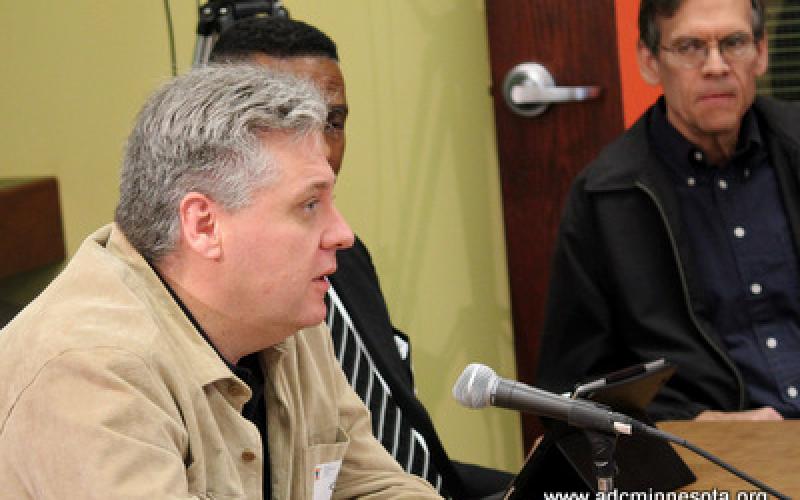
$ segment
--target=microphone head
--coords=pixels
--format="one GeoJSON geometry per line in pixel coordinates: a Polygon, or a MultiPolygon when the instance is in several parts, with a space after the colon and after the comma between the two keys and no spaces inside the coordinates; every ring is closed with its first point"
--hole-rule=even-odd
{"type": "Polygon", "coordinates": [[[490,406],[492,397],[497,385],[497,376],[493,370],[487,366],[476,363],[472,363],[465,368],[463,372],[454,385],[452,392],[454,397],[461,405],[475,409],[490,406]]]}

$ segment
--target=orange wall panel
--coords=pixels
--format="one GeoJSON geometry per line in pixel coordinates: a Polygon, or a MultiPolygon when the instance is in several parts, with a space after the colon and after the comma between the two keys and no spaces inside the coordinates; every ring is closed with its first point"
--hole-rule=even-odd
{"type": "Polygon", "coordinates": [[[638,38],[638,16],[639,0],[616,0],[615,7],[617,34],[617,47],[620,66],[620,76],[622,92],[624,124],[627,129],[658,97],[661,93],[661,87],[648,85],[640,75],[636,58],[636,46],[638,38]]]}

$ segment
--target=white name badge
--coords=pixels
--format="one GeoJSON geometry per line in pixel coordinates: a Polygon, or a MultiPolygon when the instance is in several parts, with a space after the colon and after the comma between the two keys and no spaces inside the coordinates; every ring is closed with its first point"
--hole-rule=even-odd
{"type": "Polygon", "coordinates": [[[342,463],[341,459],[316,465],[313,470],[313,500],[328,500],[331,498],[342,463]]]}

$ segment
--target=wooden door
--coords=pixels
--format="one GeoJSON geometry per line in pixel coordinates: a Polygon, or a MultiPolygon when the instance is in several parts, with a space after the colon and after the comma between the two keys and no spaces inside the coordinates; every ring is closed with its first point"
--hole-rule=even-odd
{"type": "MultiPolygon", "coordinates": [[[[562,208],[569,185],[576,173],[598,154],[600,150],[624,130],[615,20],[614,0],[486,0],[492,82],[504,215],[518,378],[534,386],[551,257],[562,208]],[[601,96],[594,100],[553,105],[539,117],[527,118],[514,114],[505,103],[502,93],[504,79],[511,68],[522,62],[537,62],[549,69],[557,85],[570,86],[595,85],[602,87],[601,96]]],[[[523,416],[524,439],[527,449],[541,430],[534,417],[523,416]]]]}

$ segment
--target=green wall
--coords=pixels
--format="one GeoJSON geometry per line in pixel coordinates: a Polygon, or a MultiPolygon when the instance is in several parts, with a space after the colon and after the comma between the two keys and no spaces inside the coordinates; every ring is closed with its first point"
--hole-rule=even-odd
{"type": "MultiPolygon", "coordinates": [[[[517,415],[501,409],[476,411],[460,408],[450,395],[451,386],[466,364],[475,360],[493,366],[502,376],[515,377],[515,369],[493,122],[484,8],[482,0],[283,0],[293,16],[319,26],[338,42],[352,114],[348,125],[348,149],[337,190],[337,202],[351,224],[371,249],[396,326],[411,335],[417,386],[452,457],[515,471],[521,465],[523,452],[517,415]]],[[[68,251],[71,255],[88,233],[111,218],[116,200],[119,159],[124,141],[139,106],[152,89],[171,73],[164,10],[162,1],[76,0],[68,2],[0,0],[0,16],[7,20],[0,41],[4,70],[0,85],[1,150],[0,177],[53,175],[59,178],[68,251]]],[[[189,68],[195,39],[196,1],[171,0],[180,73],[189,68]]]]}

